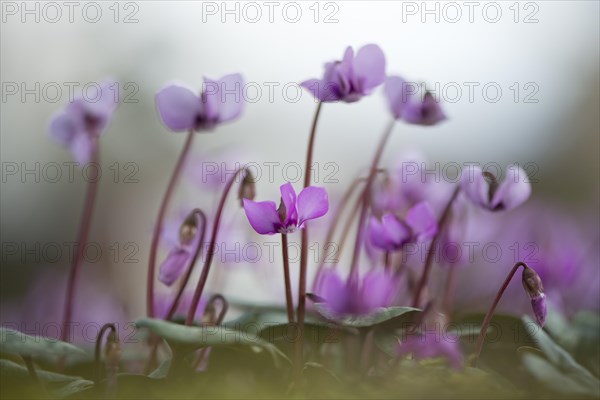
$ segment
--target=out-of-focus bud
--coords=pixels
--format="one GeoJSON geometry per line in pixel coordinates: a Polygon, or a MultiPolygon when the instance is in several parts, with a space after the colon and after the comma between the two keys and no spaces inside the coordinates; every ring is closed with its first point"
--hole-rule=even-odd
{"type": "Polygon", "coordinates": [[[524,267],[522,275],[522,283],[525,290],[530,298],[533,311],[537,321],[540,326],[543,327],[545,323],[547,311],[546,298],[542,282],[538,274],[530,267],[524,267]]]}
{"type": "Polygon", "coordinates": [[[198,219],[196,214],[196,210],[194,210],[186,217],[184,221],[180,227],[179,234],[179,239],[181,244],[185,246],[186,245],[190,245],[193,241],[198,231],[198,219]]]}
{"type": "Polygon", "coordinates": [[[254,200],[256,195],[255,180],[250,170],[246,169],[244,173],[244,177],[239,188],[238,196],[241,204],[243,208],[243,200],[245,199],[250,200],[254,200]]]}
{"type": "Polygon", "coordinates": [[[107,372],[112,371],[116,372],[118,369],[121,357],[121,351],[118,337],[116,332],[111,331],[107,337],[105,351],[105,364],[107,372]]]}

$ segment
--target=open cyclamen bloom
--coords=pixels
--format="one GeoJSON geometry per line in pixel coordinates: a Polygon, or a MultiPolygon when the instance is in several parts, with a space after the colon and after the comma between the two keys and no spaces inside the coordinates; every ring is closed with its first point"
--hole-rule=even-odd
{"type": "Polygon", "coordinates": [[[330,102],[341,101],[349,103],[357,101],[364,96],[368,95],[378,86],[383,83],[385,76],[385,57],[382,51],[377,45],[369,44],[360,48],[355,57],[352,47],[347,47],[342,60],[331,62],[325,64],[325,71],[322,79],[310,79],[301,83],[301,86],[308,90],[317,99],[323,102],[330,102]]]}
{"type": "Polygon", "coordinates": [[[239,116],[243,110],[244,102],[242,94],[243,90],[243,80],[240,74],[233,74],[225,76],[218,80],[204,79],[203,93],[197,94],[187,87],[177,84],[167,86],[159,91],[155,96],[156,106],[162,122],[173,131],[191,131],[210,130],[219,124],[233,120],[239,116]]]}
{"type": "Polygon", "coordinates": [[[178,244],[172,248],[164,262],[161,265],[159,271],[159,280],[167,286],[171,286],[182,274],[188,261],[192,256],[194,250],[199,244],[195,242],[198,237],[198,220],[196,215],[193,211],[186,218],[180,227],[178,244]]]}
{"type": "Polygon", "coordinates": [[[414,84],[410,84],[400,77],[396,76],[386,78],[384,89],[389,108],[395,119],[402,120],[410,124],[429,126],[434,125],[446,119],[446,117],[439,104],[435,99],[431,92],[427,91],[422,95],[419,90],[415,90],[414,84]]]}
{"type": "Polygon", "coordinates": [[[270,235],[279,233],[286,234],[294,232],[295,230],[303,228],[306,221],[324,216],[328,210],[328,196],[326,190],[320,187],[310,186],[304,189],[297,195],[291,183],[286,183],[280,187],[281,198],[279,209],[273,201],[256,202],[248,199],[243,199],[243,206],[248,219],[252,227],[257,233],[270,235]]]}
{"type": "Polygon", "coordinates": [[[503,182],[499,183],[494,175],[488,172],[484,172],[480,167],[474,166],[464,171],[461,180],[461,188],[471,202],[491,211],[509,210],[518,207],[528,199],[531,193],[531,187],[526,172],[520,167],[516,165],[511,165],[506,170],[506,177],[503,182]]]}
{"type": "Polygon", "coordinates": [[[401,358],[410,354],[417,360],[432,358],[445,358],[453,369],[461,369],[464,363],[464,359],[458,344],[456,341],[449,340],[449,338],[439,332],[432,331],[421,334],[410,336],[397,347],[397,355],[401,358]]]}
{"type": "Polygon", "coordinates": [[[107,80],[100,85],[96,96],[90,97],[77,96],[61,111],[52,118],[49,128],[49,134],[62,145],[69,148],[75,160],[82,164],[90,161],[96,145],[96,139],[101,136],[110,121],[119,101],[118,92],[115,88],[116,82],[107,80]]]}
{"type": "Polygon", "coordinates": [[[380,221],[377,217],[372,216],[369,223],[369,235],[371,242],[374,246],[387,251],[393,251],[400,250],[405,244],[431,239],[437,232],[438,228],[438,224],[432,209],[426,201],[423,201],[418,203],[408,211],[404,220],[399,219],[395,214],[390,213],[384,214],[380,221]]]}
{"type": "Polygon", "coordinates": [[[389,273],[381,269],[368,271],[358,282],[349,281],[341,277],[335,268],[329,268],[322,271],[316,283],[314,289],[316,293],[326,304],[328,309],[334,316],[355,315],[361,315],[368,314],[381,307],[388,307],[392,305],[396,296],[398,285],[395,278],[389,273]]]}

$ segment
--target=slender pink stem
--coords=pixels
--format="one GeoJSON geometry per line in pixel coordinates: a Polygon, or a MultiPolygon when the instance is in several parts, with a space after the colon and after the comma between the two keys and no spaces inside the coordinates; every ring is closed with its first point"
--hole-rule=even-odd
{"type": "Polygon", "coordinates": [[[374,180],[383,151],[392,132],[395,125],[395,120],[392,120],[384,132],[384,133],[380,140],[379,144],[372,161],[368,178],[361,196],[361,208],[353,253],[350,273],[348,279],[349,281],[356,279],[356,275],[358,274],[358,265],[362,243],[363,226],[364,226],[366,220],[368,208],[369,198],[374,180]]]}
{"type": "Polygon", "coordinates": [[[460,186],[457,186],[453,192],[450,199],[442,213],[442,214],[438,223],[438,230],[433,238],[427,255],[422,274],[416,289],[413,301],[413,306],[418,308],[425,288],[427,285],[429,275],[433,262],[437,244],[450,216],[450,212],[453,204],[460,190],[460,186]]]}
{"type": "Polygon", "coordinates": [[[196,288],[192,300],[185,323],[188,326],[192,324],[202,294],[205,287],[215,251],[216,240],[219,230],[222,214],[226,200],[231,189],[239,174],[245,170],[245,166],[237,170],[231,179],[227,183],[225,187],[217,209],[212,229],[212,231],[204,265],[196,288]]]}
{"type": "Polygon", "coordinates": [[[294,322],[294,311],[292,294],[291,283],[289,268],[288,242],[286,234],[281,234],[282,246],[282,254],[283,260],[284,276],[286,296],[286,305],[287,309],[288,321],[290,323],[294,322]]]}
{"type": "Polygon", "coordinates": [[[147,279],[147,294],[146,299],[147,315],[152,318],[154,317],[154,284],[157,254],[159,241],[163,226],[164,218],[171,198],[174,192],[175,187],[184,165],[186,159],[191,147],[193,139],[195,135],[194,131],[190,129],[174,170],[171,176],[160,206],[156,223],[154,229],[150,250],[147,279]]]}
{"type": "MultiPolygon", "coordinates": [[[[303,364],[303,334],[306,300],[307,262],[308,264],[308,224],[307,223],[301,233],[300,270],[299,279],[297,313],[299,336],[295,346],[295,375],[297,383],[299,384],[302,376],[303,364]]],[[[304,188],[310,186],[311,180],[311,172],[315,139],[316,135],[316,130],[321,109],[323,103],[319,102],[315,113],[309,138],[305,168],[304,184],[304,188]]]]}
{"type": "Polygon", "coordinates": [[[497,293],[495,298],[483,321],[479,336],[477,341],[476,350],[472,359],[471,363],[472,367],[476,367],[479,357],[481,353],[485,337],[495,310],[501,298],[519,267],[528,268],[527,264],[523,262],[517,262],[513,267],[502,285],[497,293]]]}
{"type": "MultiPolygon", "coordinates": [[[[325,254],[328,245],[333,243],[332,240],[340,219],[346,207],[349,203],[349,201],[361,182],[367,178],[360,177],[355,179],[345,192],[330,225],[324,242],[323,250],[323,256],[317,269],[313,282],[313,288],[315,287],[321,274],[326,262],[326,258],[325,254]]],[[[338,252],[342,249],[337,248],[338,252]]]]}
{"type": "Polygon", "coordinates": [[[198,209],[194,209],[193,212],[201,219],[202,228],[198,244],[193,255],[193,256],[184,276],[175,298],[166,316],[166,320],[171,320],[175,313],[179,304],[181,298],[193,271],[194,267],[203,247],[204,240],[207,226],[207,219],[205,214],[202,210],[198,209]]]}
{"type": "Polygon", "coordinates": [[[96,139],[93,144],[94,148],[92,155],[92,163],[97,166],[96,174],[88,181],[86,195],[82,218],[78,237],[76,254],[71,268],[68,280],[67,287],[66,299],[64,304],[63,321],[61,336],[62,341],[70,341],[70,331],[69,327],[72,317],[75,292],[78,278],[83,262],[85,248],[87,244],[92,221],[93,214],[100,178],[98,174],[100,168],[99,161],[99,145],[96,139]]]}

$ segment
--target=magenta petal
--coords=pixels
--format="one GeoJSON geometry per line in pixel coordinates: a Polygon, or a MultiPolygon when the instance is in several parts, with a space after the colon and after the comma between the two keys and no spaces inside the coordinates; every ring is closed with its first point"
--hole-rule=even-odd
{"type": "Polygon", "coordinates": [[[243,96],[243,77],[239,74],[231,74],[223,77],[218,81],[219,85],[219,91],[220,95],[218,99],[220,102],[218,120],[220,122],[227,122],[235,119],[241,115],[245,104],[243,96]]]}
{"type": "Polygon", "coordinates": [[[286,216],[285,221],[283,221],[284,226],[296,225],[298,221],[298,212],[296,202],[296,193],[291,183],[289,182],[280,186],[280,191],[282,200],[286,208],[286,216]]]}
{"type": "Polygon", "coordinates": [[[54,139],[64,146],[68,146],[73,139],[76,134],[76,127],[74,123],[68,114],[64,112],[60,112],[53,117],[50,123],[49,130],[49,135],[54,139]]]}
{"type": "Polygon", "coordinates": [[[488,208],[488,201],[489,185],[485,178],[484,178],[482,169],[477,166],[473,166],[464,170],[461,177],[461,189],[469,199],[472,202],[477,205],[488,208]]]}
{"type": "Polygon", "coordinates": [[[388,107],[394,118],[399,119],[401,118],[403,109],[407,100],[406,86],[405,81],[400,77],[396,76],[392,76],[385,79],[384,89],[384,93],[387,101],[388,107]]]}
{"type": "Polygon", "coordinates": [[[531,298],[531,302],[532,308],[538,324],[541,327],[543,327],[546,321],[547,309],[545,294],[541,293],[540,295],[535,297],[531,298]]]}
{"type": "Polygon", "coordinates": [[[260,234],[267,234],[269,235],[277,233],[281,224],[279,218],[276,208],[276,204],[271,201],[257,202],[245,199],[244,198],[243,204],[246,215],[251,225],[256,232],[260,234]]]}
{"type": "Polygon", "coordinates": [[[360,302],[361,312],[367,314],[373,311],[377,308],[390,306],[394,299],[394,280],[389,274],[382,270],[374,270],[376,269],[370,271],[363,277],[360,292],[360,302]]]}
{"type": "Polygon", "coordinates": [[[329,307],[335,314],[340,315],[349,312],[349,303],[350,299],[346,283],[340,276],[335,269],[330,268],[322,271],[319,284],[319,290],[318,295],[326,300],[329,307]]]}
{"type": "Polygon", "coordinates": [[[331,102],[340,100],[340,95],[339,86],[337,83],[325,80],[310,79],[301,83],[300,86],[304,88],[310,92],[314,97],[320,101],[325,102],[331,102]]]}
{"type": "Polygon", "coordinates": [[[175,85],[171,85],[160,90],[155,97],[156,106],[162,122],[170,129],[174,131],[182,131],[196,128],[196,120],[201,112],[201,105],[200,98],[193,92],[189,89],[182,86],[175,85]]]}
{"type": "Polygon", "coordinates": [[[190,255],[189,252],[180,247],[176,247],[170,251],[167,257],[160,267],[159,272],[159,280],[167,286],[171,286],[179,277],[183,272],[187,261],[190,255]]]}
{"type": "Polygon", "coordinates": [[[298,210],[298,225],[302,226],[304,222],[323,216],[327,213],[329,205],[327,192],[324,188],[312,186],[310,186],[303,189],[298,196],[297,202],[298,210]]]}
{"type": "Polygon", "coordinates": [[[437,233],[438,225],[435,215],[431,207],[427,201],[422,201],[413,206],[408,212],[406,218],[405,217],[406,222],[411,228],[418,240],[426,240],[432,238],[437,233]]]}
{"type": "Polygon", "coordinates": [[[95,142],[86,132],[78,132],[73,138],[70,143],[70,149],[72,154],[75,161],[81,164],[85,164],[91,161],[94,150],[95,142]]]}
{"type": "Polygon", "coordinates": [[[509,210],[518,207],[528,199],[531,193],[531,187],[526,172],[520,167],[514,165],[507,168],[506,172],[507,176],[499,186],[494,195],[491,204],[492,209],[496,209],[499,205],[503,210],[509,210]]]}
{"type": "Polygon", "coordinates": [[[369,237],[371,242],[374,246],[384,250],[392,250],[393,246],[389,239],[386,231],[383,225],[377,218],[372,216],[369,221],[368,229],[369,233],[369,237]]]}
{"type": "Polygon", "coordinates": [[[385,78],[385,57],[381,49],[376,44],[369,44],[359,49],[355,58],[353,68],[354,82],[357,86],[359,92],[364,95],[368,94],[376,87],[384,82],[385,78]]]}
{"type": "Polygon", "coordinates": [[[388,240],[397,248],[406,242],[410,238],[411,234],[411,230],[401,221],[393,214],[388,213],[382,217],[382,221],[388,240]]]}

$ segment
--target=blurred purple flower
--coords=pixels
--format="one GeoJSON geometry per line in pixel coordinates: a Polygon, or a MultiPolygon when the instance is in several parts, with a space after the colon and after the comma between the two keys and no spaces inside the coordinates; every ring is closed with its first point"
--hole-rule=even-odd
{"type": "Polygon", "coordinates": [[[110,121],[119,101],[118,94],[114,87],[117,83],[112,80],[105,80],[99,87],[95,98],[85,98],[81,95],[77,96],[62,110],[52,117],[49,127],[49,135],[64,146],[69,148],[75,160],[82,164],[89,162],[95,149],[96,141],[101,135],[110,121]]]}
{"type": "Polygon", "coordinates": [[[434,125],[446,119],[446,117],[440,106],[431,93],[427,91],[422,95],[418,90],[414,90],[414,85],[408,83],[398,76],[392,76],[385,79],[384,91],[388,104],[390,110],[395,119],[401,119],[410,124],[429,126],[434,125]]]}
{"type": "Polygon", "coordinates": [[[400,220],[395,214],[388,213],[383,215],[381,221],[377,218],[372,216],[369,223],[369,236],[372,244],[381,249],[388,251],[395,251],[400,249],[407,243],[422,241],[429,239],[436,234],[438,227],[437,221],[432,209],[426,201],[422,201],[409,209],[404,220],[400,220]]]}
{"type": "Polygon", "coordinates": [[[397,288],[396,279],[388,272],[381,270],[372,270],[367,273],[357,282],[352,280],[348,281],[343,279],[338,273],[336,269],[329,268],[322,271],[316,284],[314,289],[317,295],[324,300],[329,311],[335,316],[352,315],[362,315],[371,313],[378,308],[391,306],[397,294],[397,288]]]}
{"type": "MultiPolygon", "coordinates": [[[[200,244],[199,241],[201,235],[198,234],[198,227],[199,221],[196,213],[192,210],[183,220],[178,227],[178,234],[177,243],[173,245],[168,255],[159,268],[159,280],[167,286],[171,286],[181,275],[184,271],[187,263],[200,244]]],[[[172,226],[169,230],[173,230],[172,226]]]]}
{"type": "Polygon", "coordinates": [[[155,97],[156,106],[161,119],[165,126],[175,132],[190,130],[212,130],[216,125],[233,120],[241,114],[244,105],[243,92],[243,77],[239,74],[227,75],[216,81],[204,77],[203,91],[199,96],[190,89],[178,84],[172,84],[165,87],[158,92],[155,97]]]}
{"type": "Polygon", "coordinates": [[[307,187],[300,192],[297,197],[292,184],[288,182],[280,187],[281,197],[279,208],[276,208],[276,204],[272,201],[256,202],[251,200],[245,199],[243,201],[244,210],[251,225],[257,233],[269,235],[279,233],[285,234],[294,232],[297,229],[301,229],[306,221],[324,216],[327,213],[329,205],[327,192],[324,188],[312,186],[307,187]]]}
{"type": "Polygon", "coordinates": [[[462,173],[461,184],[462,190],[470,201],[479,206],[492,211],[509,210],[518,207],[528,199],[531,193],[531,186],[526,173],[520,166],[513,165],[506,168],[507,178],[500,184],[494,175],[488,172],[483,172],[481,168],[477,166],[467,169],[462,173]]]}
{"type": "Polygon", "coordinates": [[[445,358],[454,369],[461,369],[464,363],[464,359],[460,349],[458,343],[450,340],[438,332],[434,331],[430,331],[423,334],[414,335],[410,336],[397,347],[397,354],[400,358],[412,354],[416,360],[420,360],[430,358],[445,358]]]}
{"type": "Polygon", "coordinates": [[[352,47],[347,47],[342,60],[326,63],[323,79],[310,79],[301,83],[301,86],[308,90],[315,98],[323,102],[343,101],[349,103],[357,101],[364,96],[368,95],[378,86],[383,83],[385,76],[385,57],[382,51],[377,45],[369,44],[360,48],[355,57],[352,47]]]}

